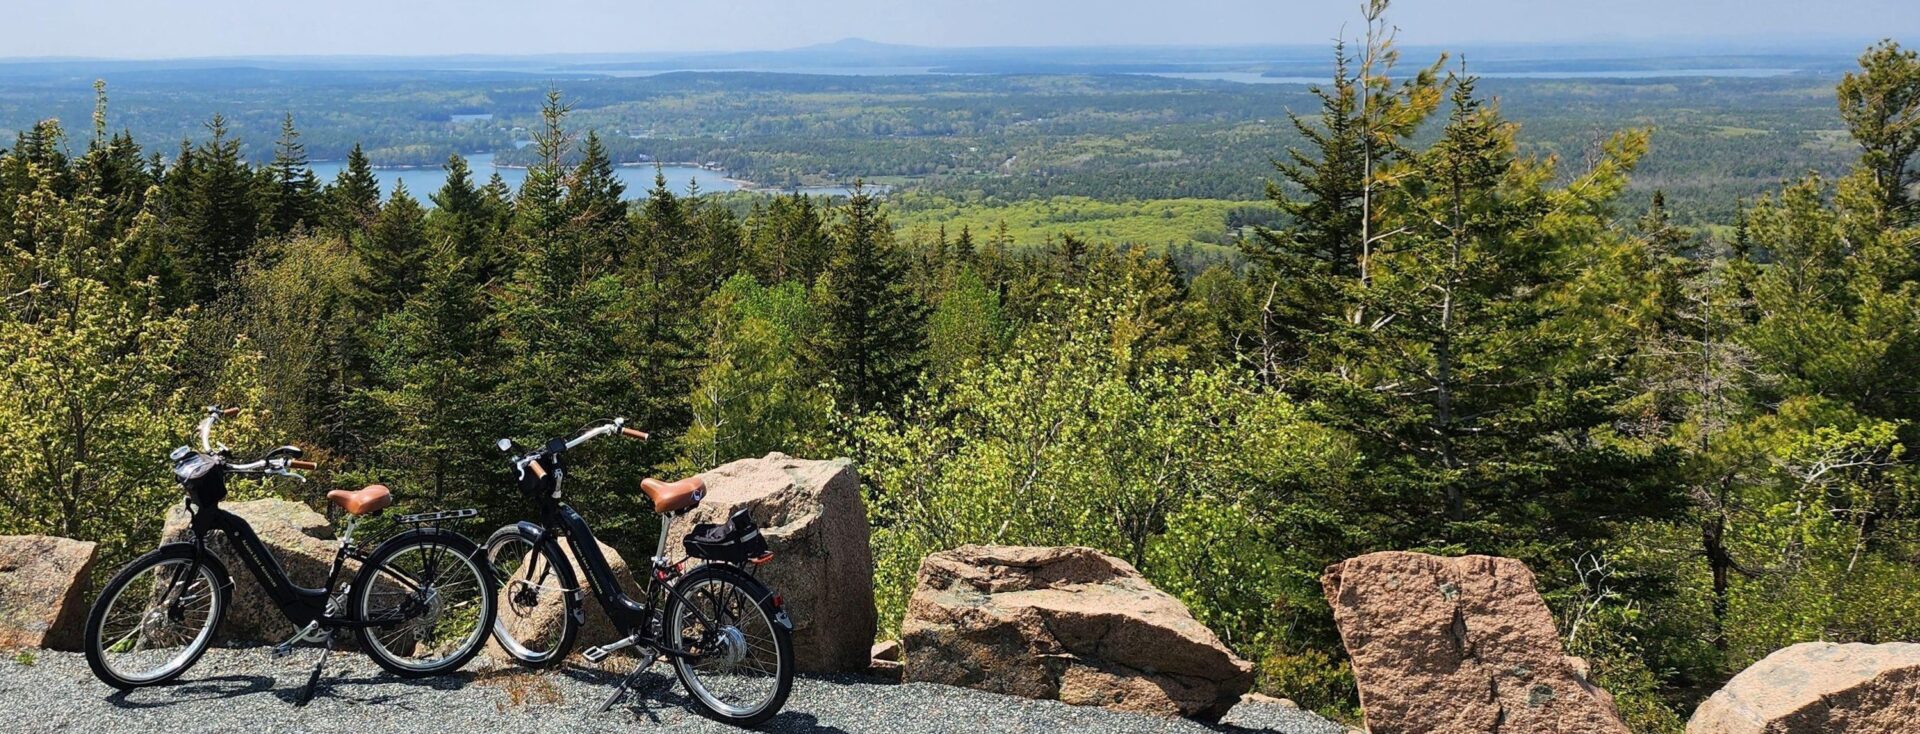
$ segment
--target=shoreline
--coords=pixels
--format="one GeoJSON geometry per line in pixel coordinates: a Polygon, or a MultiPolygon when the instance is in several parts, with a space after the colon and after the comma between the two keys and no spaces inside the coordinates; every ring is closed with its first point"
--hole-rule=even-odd
{"type": "MultiPolygon", "coordinates": [[[[638,168],[648,166],[690,169],[717,174],[720,180],[733,186],[733,190],[756,193],[804,193],[809,189],[832,189],[851,190],[853,183],[831,183],[816,185],[803,185],[795,189],[771,185],[733,176],[725,169],[694,162],[650,161],[613,162],[613,168],[638,168]]],[[[444,163],[435,165],[373,165],[371,170],[403,172],[441,170],[445,167],[444,163]]],[[[530,166],[508,164],[490,163],[488,168],[469,167],[471,172],[476,178],[484,177],[489,170],[505,170],[526,171],[530,166]]],[[[326,164],[343,165],[345,160],[330,159],[309,161],[309,167],[326,164]]],[[[458,154],[470,162],[475,156],[498,156],[492,152],[458,154]]],[[[867,187],[883,192],[891,187],[871,185],[867,187]]],[[[830,193],[821,194],[817,193],[809,195],[838,195],[830,193]]]]}

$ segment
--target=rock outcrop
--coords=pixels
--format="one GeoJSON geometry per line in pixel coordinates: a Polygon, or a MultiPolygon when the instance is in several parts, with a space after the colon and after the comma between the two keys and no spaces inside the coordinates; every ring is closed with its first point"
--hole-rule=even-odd
{"type": "Polygon", "coordinates": [[[1357,678],[1368,730],[1374,734],[1483,734],[1487,732],[1555,732],[1559,734],[1628,734],[1608,694],[1586,681],[1577,659],[1565,657],[1551,613],[1536,590],[1532,572],[1518,560],[1484,556],[1448,558],[1416,553],[1388,552],[1365,555],[1330,566],[1321,580],[1357,678]]]}
{"type": "Polygon", "coordinates": [[[682,539],[695,523],[724,522],[735,509],[746,507],[766,538],[776,559],[757,570],[758,576],[783,596],[784,606],[794,624],[793,636],[797,669],[804,672],[865,671],[878,624],[873,589],[874,565],[869,541],[870,531],[857,473],[847,460],[801,460],[776,452],[761,458],[737,460],[702,474],[708,493],[698,508],[676,522],[669,540],[669,551],[678,558],[682,539]]]}
{"type": "MultiPolygon", "coordinates": [[[[221,508],[246,520],[295,584],[312,589],[323,586],[337,549],[332,526],[325,517],[302,504],[276,498],[220,504],[221,508]]],[[[216,533],[206,546],[220,559],[234,579],[229,606],[214,638],[215,643],[281,642],[296,631],[241,561],[237,558],[225,533],[216,533]]],[[[162,533],[162,543],[189,541],[190,517],[183,506],[175,505],[168,513],[162,533]]],[[[341,573],[350,575],[358,570],[352,563],[341,573]]],[[[350,635],[336,635],[336,639],[345,639],[350,635]]]]}
{"type": "Polygon", "coordinates": [[[1174,597],[1154,588],[1128,563],[1089,548],[969,546],[927,556],[920,568],[917,587],[908,604],[901,641],[906,653],[905,679],[969,687],[992,692],[1140,712],[1218,719],[1252,687],[1253,667],[1233,654],[1174,597]]]}
{"type": "Polygon", "coordinates": [[[0,650],[44,647],[75,651],[81,647],[87,609],[86,600],[97,547],[96,543],[49,536],[0,536],[0,650]]]}
{"type": "Polygon", "coordinates": [[[1887,734],[1915,732],[1920,726],[1920,643],[1881,644],[1808,642],[1778,650],[1734,677],[1698,708],[1687,726],[1687,734],[1887,734]]]}

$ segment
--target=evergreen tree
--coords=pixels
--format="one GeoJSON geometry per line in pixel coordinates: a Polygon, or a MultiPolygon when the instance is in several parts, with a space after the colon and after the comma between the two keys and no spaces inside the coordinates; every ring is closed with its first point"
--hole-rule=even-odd
{"type": "Polygon", "coordinates": [[[573,238],[580,242],[582,265],[595,270],[617,265],[626,254],[632,239],[624,197],[625,187],[615,173],[613,164],[596,133],[588,132],[582,147],[582,158],[566,181],[567,203],[570,209],[569,226],[575,230],[573,238]]]}
{"type": "MultiPolygon", "coordinates": [[[[1577,245],[1552,234],[1560,227],[1599,227],[1607,216],[1603,202],[1554,196],[1544,186],[1552,171],[1515,155],[1512,127],[1478,99],[1471,77],[1455,80],[1452,110],[1437,142],[1382,174],[1395,183],[1376,198],[1379,231],[1399,233],[1338,289],[1350,299],[1341,312],[1370,314],[1329,333],[1313,349],[1323,350],[1326,366],[1293,374],[1324,420],[1353,434],[1368,454],[1383,458],[1368,479],[1372,517],[1393,519],[1377,529],[1401,544],[1423,539],[1478,551],[1525,556],[1537,551],[1538,529],[1549,527],[1558,543],[1593,543],[1607,533],[1595,518],[1659,512],[1670,499],[1643,483],[1649,468],[1599,445],[1549,438],[1586,435],[1608,426],[1614,402],[1626,398],[1610,389],[1608,373],[1571,334],[1604,334],[1608,325],[1561,312],[1558,291],[1568,280],[1561,269],[1577,245]],[[1586,471],[1579,481],[1556,471],[1586,471]]],[[[1644,136],[1628,136],[1610,146],[1611,156],[1571,186],[1581,191],[1618,192],[1633,160],[1644,147],[1644,136]]]]}
{"type": "MultiPolygon", "coordinates": [[[[375,330],[379,336],[374,358],[372,402],[381,408],[388,428],[372,448],[381,465],[399,470],[396,481],[433,499],[430,504],[470,506],[502,510],[517,509],[510,493],[499,493],[498,454],[473,436],[496,436],[510,430],[495,392],[506,356],[497,345],[494,316],[474,274],[453,247],[440,247],[421,265],[424,272],[419,290],[407,299],[404,307],[381,320],[375,330]]],[[[400,207],[390,201],[381,219],[400,207]]]]}
{"type": "Polygon", "coordinates": [[[224,117],[216,114],[208,125],[211,136],[196,152],[190,172],[191,198],[187,205],[188,228],[186,241],[178,244],[184,248],[190,290],[198,302],[209,302],[230,284],[235,270],[250,256],[257,234],[258,214],[255,208],[253,173],[242,157],[240,140],[229,137],[224,117]]]}
{"type": "Polygon", "coordinates": [[[571,144],[571,137],[564,127],[564,119],[569,110],[556,91],[550,91],[541,111],[543,126],[535,135],[536,161],[531,165],[515,199],[514,229],[516,237],[529,249],[543,252],[541,266],[552,270],[547,277],[577,280],[582,270],[577,248],[568,247],[562,240],[570,213],[565,203],[567,170],[564,164],[565,155],[571,144]]]}
{"type": "Polygon", "coordinates": [[[1913,189],[1920,176],[1912,167],[1912,157],[1920,150],[1920,55],[1889,40],[1870,48],[1860,59],[1860,71],[1848,73],[1838,86],[1839,109],[1855,141],[1861,148],[1860,170],[1871,180],[1874,200],[1879,208],[1877,223],[1905,224],[1914,220],[1913,189]]]}
{"type": "Polygon", "coordinates": [[[836,253],[814,289],[824,326],[814,353],[817,367],[832,378],[839,393],[839,409],[856,415],[893,411],[917,379],[922,362],[926,308],[913,293],[907,281],[909,264],[893,242],[892,231],[876,197],[857,186],[840,212],[832,233],[836,253]]]}
{"type": "Polygon", "coordinates": [[[435,207],[429,215],[429,230],[434,241],[447,243],[453,248],[451,256],[471,271],[475,283],[483,286],[510,272],[505,254],[500,247],[500,231],[498,222],[509,205],[483,187],[476,187],[466,160],[455,153],[445,163],[446,177],[440,190],[430,195],[435,207]]]}
{"type": "Polygon", "coordinates": [[[810,196],[795,193],[775,197],[763,207],[757,203],[746,225],[746,251],[756,276],[764,283],[770,284],[793,280],[809,285],[823,272],[830,257],[831,245],[822,216],[810,196]]]}
{"type": "Polygon", "coordinates": [[[309,165],[304,145],[299,140],[299,135],[290,112],[283,120],[280,138],[276,141],[273,162],[263,171],[264,179],[260,195],[263,235],[277,237],[317,225],[321,206],[319,185],[309,165]]]}
{"type": "Polygon", "coordinates": [[[379,211],[381,195],[379,182],[361,145],[356,143],[350,150],[344,167],[325,193],[328,225],[336,233],[347,235],[362,232],[371,226],[379,211]]]}
{"type": "Polygon", "coordinates": [[[372,318],[396,310],[417,290],[426,274],[425,266],[430,256],[427,238],[425,211],[400,182],[396,184],[393,195],[381,209],[366,237],[358,242],[364,269],[362,288],[364,295],[363,305],[372,318]]]}

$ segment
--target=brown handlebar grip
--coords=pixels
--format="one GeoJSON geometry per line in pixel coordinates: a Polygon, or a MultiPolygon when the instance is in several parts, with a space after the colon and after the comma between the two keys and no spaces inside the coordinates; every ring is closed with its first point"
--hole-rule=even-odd
{"type": "Polygon", "coordinates": [[[230,418],[236,416],[241,412],[241,408],[237,407],[229,407],[220,410],[221,417],[230,418]]]}
{"type": "Polygon", "coordinates": [[[649,434],[640,430],[628,427],[624,427],[620,430],[622,435],[630,437],[644,440],[649,438],[649,434]]]}
{"type": "Polygon", "coordinates": [[[528,467],[533,474],[538,478],[544,479],[547,475],[546,471],[537,460],[528,462],[528,467]]]}
{"type": "Polygon", "coordinates": [[[289,460],[286,467],[290,469],[309,470],[317,469],[317,463],[311,461],[299,460],[289,460]]]}

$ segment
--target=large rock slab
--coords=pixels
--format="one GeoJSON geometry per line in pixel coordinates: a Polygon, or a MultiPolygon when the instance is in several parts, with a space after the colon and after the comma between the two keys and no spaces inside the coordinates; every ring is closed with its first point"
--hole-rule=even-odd
{"type": "MultiPolygon", "coordinates": [[[[246,519],[295,584],[313,589],[324,585],[337,549],[331,524],[324,516],[299,503],[274,498],[221,504],[220,508],[246,519]]],[[[277,643],[291,636],[296,631],[235,553],[225,533],[216,533],[207,545],[235,578],[229,606],[215,636],[215,643],[277,643]]],[[[182,505],[175,505],[168,513],[162,532],[162,543],[190,541],[190,516],[182,505]]],[[[357,568],[351,564],[341,573],[350,580],[357,568]]]]}
{"type": "Polygon", "coordinates": [[[673,525],[668,548],[676,558],[683,552],[681,541],[697,522],[723,522],[736,509],[746,507],[768,541],[775,558],[756,573],[782,596],[792,624],[797,669],[804,672],[865,671],[877,626],[870,531],[858,476],[848,460],[801,460],[776,452],[761,458],[734,461],[702,474],[708,493],[700,506],[673,525]]]}
{"type": "Polygon", "coordinates": [[[1085,547],[968,546],[930,555],[923,561],[903,625],[901,641],[906,653],[905,679],[969,687],[991,692],[1148,713],[1218,719],[1252,687],[1253,666],[1235,655],[1176,599],[1154,587],[1125,561],[1085,547]]]}
{"type": "Polygon", "coordinates": [[[0,536],[0,650],[44,647],[66,650],[81,650],[87,608],[86,600],[97,547],[95,543],[50,536],[0,536]]]}
{"type": "Polygon", "coordinates": [[[1698,708],[1687,726],[1687,734],[1881,734],[1910,733],[1920,729],[1920,643],[1883,644],[1808,642],[1778,650],[1734,677],[1698,708]]]}
{"type": "Polygon", "coordinates": [[[1557,734],[1629,734],[1608,694],[1587,682],[1576,659],[1566,658],[1551,614],[1535,587],[1533,573],[1519,560],[1485,556],[1450,558],[1415,553],[1387,552],[1361,556],[1329,567],[1321,580],[1356,675],[1368,730],[1374,734],[1483,734],[1487,732],[1553,732],[1557,734]]]}
{"type": "MultiPolygon", "coordinates": [[[[512,596],[520,588],[513,579],[501,579],[501,587],[497,598],[498,622],[506,627],[519,640],[552,641],[563,621],[564,609],[559,593],[537,593],[531,605],[518,604],[512,596]]],[[[570,541],[555,540],[566,563],[572,566],[579,588],[584,621],[576,635],[575,652],[590,646],[607,645],[623,637],[594,595],[585,570],[574,555],[570,541]]],[[[599,550],[605,557],[616,581],[627,594],[637,601],[646,599],[631,572],[629,564],[617,550],[596,540],[599,550]]],[[[513,659],[490,635],[484,651],[490,658],[504,662],[513,659]]],[[[638,653],[639,648],[628,648],[616,654],[628,658],[638,653]]]]}

